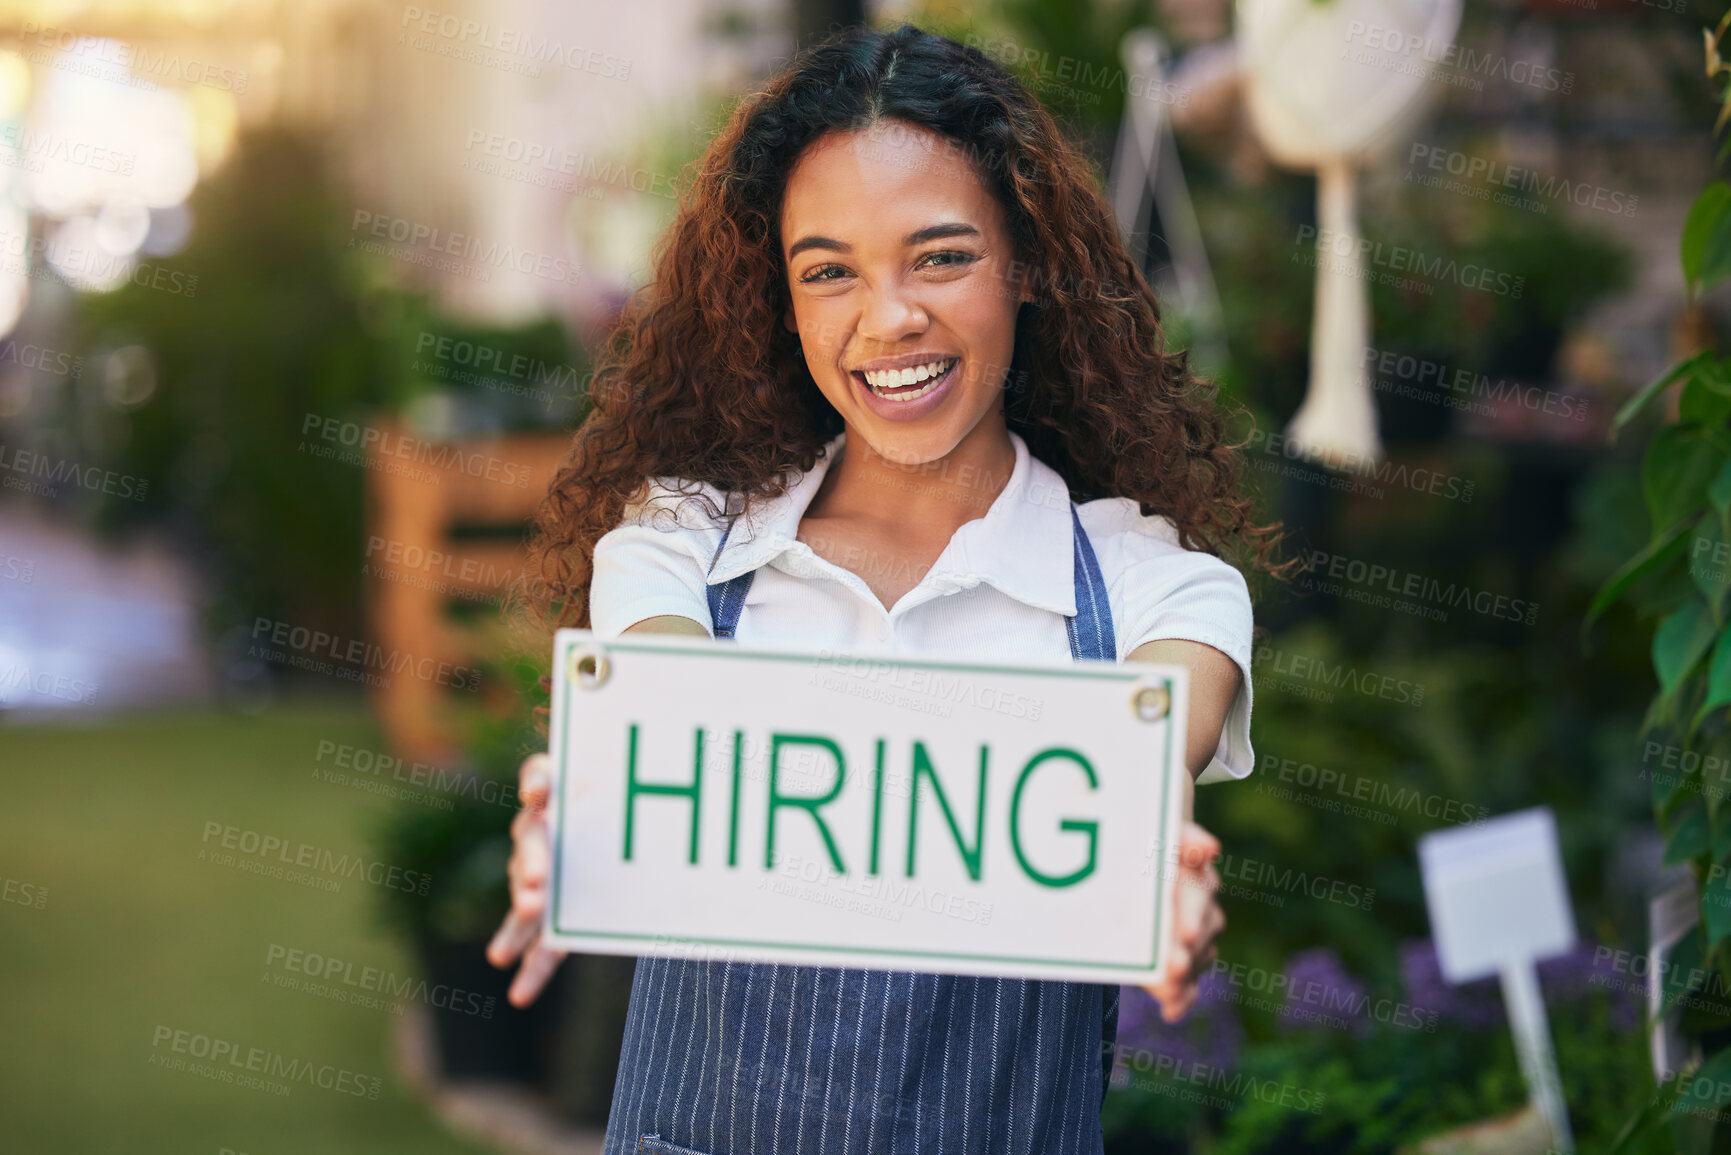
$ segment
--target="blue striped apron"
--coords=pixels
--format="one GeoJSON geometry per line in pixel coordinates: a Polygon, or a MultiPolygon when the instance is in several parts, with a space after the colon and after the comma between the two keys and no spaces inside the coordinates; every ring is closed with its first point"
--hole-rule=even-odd
{"type": "MultiPolygon", "coordinates": [[[[1016,980],[861,969],[648,958],[637,961],[603,1155],[910,1155],[917,1152],[1004,1155],[1097,1155],[1103,1149],[1099,1114],[1109,1077],[1118,1016],[1119,987],[1094,984],[1016,980]]],[[[1072,655],[1077,660],[1116,661],[1115,639],[1104,579],[1073,505],[1076,615],[1066,619],[1072,655]]],[[[753,574],[708,586],[715,637],[731,639],[753,574]]]]}

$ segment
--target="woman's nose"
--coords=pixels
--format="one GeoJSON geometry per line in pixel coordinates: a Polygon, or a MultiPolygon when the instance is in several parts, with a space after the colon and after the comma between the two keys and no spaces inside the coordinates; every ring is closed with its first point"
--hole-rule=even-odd
{"type": "Polygon", "coordinates": [[[860,335],[866,339],[891,344],[923,332],[929,323],[929,316],[912,294],[896,289],[873,291],[868,295],[859,324],[860,335]]]}

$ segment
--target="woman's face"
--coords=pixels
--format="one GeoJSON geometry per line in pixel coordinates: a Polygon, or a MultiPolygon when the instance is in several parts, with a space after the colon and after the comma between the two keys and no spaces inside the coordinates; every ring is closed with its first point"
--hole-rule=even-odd
{"type": "Polygon", "coordinates": [[[780,221],[792,306],[784,322],[800,337],[806,362],[819,388],[846,422],[850,440],[861,437],[883,458],[903,465],[942,459],[969,436],[1003,437],[1002,388],[1011,357],[1017,309],[1027,296],[1021,287],[1003,211],[959,148],[938,134],[896,119],[866,129],[829,133],[805,148],[788,179],[780,221]]]}

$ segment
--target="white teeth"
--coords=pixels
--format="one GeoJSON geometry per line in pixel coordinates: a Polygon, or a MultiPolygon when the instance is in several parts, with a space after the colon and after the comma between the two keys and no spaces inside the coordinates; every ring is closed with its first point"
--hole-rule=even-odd
{"type": "Polygon", "coordinates": [[[867,371],[862,374],[870,385],[875,389],[890,388],[915,384],[923,380],[940,376],[952,362],[951,358],[932,362],[925,365],[897,370],[881,370],[867,371]]]}
{"type": "Polygon", "coordinates": [[[910,401],[930,393],[938,384],[938,378],[933,378],[922,387],[913,391],[897,393],[886,393],[876,386],[872,387],[874,394],[885,400],[896,401],[910,401]]]}
{"type": "Polygon", "coordinates": [[[885,394],[880,392],[877,395],[885,399],[898,402],[907,401],[923,396],[931,391],[934,386],[928,385],[909,393],[885,394]]]}

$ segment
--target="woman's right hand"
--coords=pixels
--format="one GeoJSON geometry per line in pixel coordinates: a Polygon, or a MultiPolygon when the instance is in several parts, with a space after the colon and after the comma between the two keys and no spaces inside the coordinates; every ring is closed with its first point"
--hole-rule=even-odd
{"type": "Polygon", "coordinates": [[[514,1007],[527,1007],[538,995],[567,952],[548,948],[540,940],[550,864],[550,843],[545,814],[552,784],[552,763],[547,752],[530,755],[520,767],[519,786],[521,808],[512,823],[513,850],[508,866],[512,907],[487,948],[486,956],[495,967],[506,968],[521,955],[521,964],[508,992],[508,1000],[514,1007]]]}

